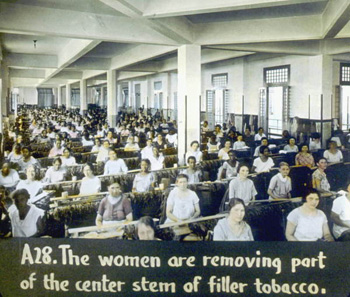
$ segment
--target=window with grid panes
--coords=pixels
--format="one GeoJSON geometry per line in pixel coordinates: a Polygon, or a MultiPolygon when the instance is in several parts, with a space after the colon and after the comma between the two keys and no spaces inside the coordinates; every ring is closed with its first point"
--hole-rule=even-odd
{"type": "Polygon", "coordinates": [[[223,88],[227,86],[228,78],[228,74],[226,73],[224,74],[218,74],[212,75],[212,86],[218,88],[216,87],[221,87],[223,88]]]}
{"type": "Polygon", "coordinates": [[[290,65],[283,65],[285,66],[272,67],[268,68],[264,68],[264,78],[265,84],[270,85],[278,85],[285,84],[289,82],[290,70],[290,65]]]}
{"type": "Polygon", "coordinates": [[[348,63],[341,63],[340,66],[340,84],[343,85],[350,85],[350,64],[348,63]]]}

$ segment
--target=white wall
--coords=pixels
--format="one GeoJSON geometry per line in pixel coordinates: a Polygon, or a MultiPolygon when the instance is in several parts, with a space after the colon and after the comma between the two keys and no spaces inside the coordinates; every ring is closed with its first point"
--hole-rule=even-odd
{"type": "MultiPolygon", "coordinates": [[[[311,119],[320,119],[321,94],[324,94],[324,111],[323,118],[328,120],[331,116],[331,97],[334,92],[334,87],[339,84],[339,62],[333,62],[331,57],[327,56],[301,56],[291,55],[287,56],[265,55],[256,55],[247,57],[228,60],[202,65],[202,84],[201,89],[202,103],[201,110],[206,111],[206,91],[213,89],[211,80],[213,74],[228,73],[229,105],[229,112],[240,114],[242,111],[242,97],[244,94],[245,102],[245,114],[258,114],[259,110],[259,88],[264,87],[263,76],[263,68],[285,65],[290,65],[291,70],[290,77],[290,83],[291,91],[290,96],[291,109],[290,113],[291,117],[308,118],[309,113],[308,104],[309,96],[311,101],[311,106],[310,115],[311,119]]],[[[141,83],[141,104],[150,107],[154,107],[154,81],[162,81],[164,103],[163,107],[167,109],[167,96],[169,96],[169,108],[174,108],[174,93],[177,92],[177,72],[152,75],[139,79],[133,79],[133,85],[137,83],[141,83]],[[147,105],[147,97],[149,97],[149,105],[147,105]]]]}
{"type": "Polygon", "coordinates": [[[38,103],[38,96],[37,89],[35,88],[25,88],[21,87],[23,88],[18,88],[19,90],[19,104],[23,104],[24,103],[32,105],[37,105],[38,103]]]}

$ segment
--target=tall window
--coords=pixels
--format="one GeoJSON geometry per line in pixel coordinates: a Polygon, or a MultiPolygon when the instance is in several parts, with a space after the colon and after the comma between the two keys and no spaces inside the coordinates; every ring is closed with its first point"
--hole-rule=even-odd
{"type": "Polygon", "coordinates": [[[212,75],[212,84],[213,90],[206,90],[207,114],[207,119],[210,127],[213,128],[215,124],[222,124],[227,121],[228,108],[229,100],[229,93],[227,88],[228,80],[228,73],[218,74],[212,75]]]}
{"type": "Polygon", "coordinates": [[[53,98],[54,100],[53,92],[52,88],[39,88],[37,89],[38,93],[38,106],[41,107],[52,107],[53,105],[53,98]]]}
{"type": "Polygon", "coordinates": [[[80,89],[71,89],[71,106],[74,107],[80,107],[80,89]]]}
{"type": "Polygon", "coordinates": [[[340,119],[341,125],[342,130],[348,130],[350,127],[350,64],[348,63],[341,63],[340,66],[340,85],[341,83],[340,89],[336,87],[335,100],[335,105],[339,107],[335,109],[338,111],[338,115],[340,115],[340,119]],[[339,102],[339,96],[340,98],[340,105],[339,102]]]}
{"type": "Polygon", "coordinates": [[[264,83],[266,88],[260,88],[260,97],[259,120],[260,125],[267,131],[270,137],[281,137],[282,131],[285,129],[289,130],[290,99],[290,87],[288,87],[290,79],[290,65],[283,65],[281,66],[264,68],[263,74],[264,76],[264,83]]]}
{"type": "Polygon", "coordinates": [[[154,108],[157,109],[163,109],[163,98],[162,85],[162,81],[158,81],[154,82],[154,108]]]}

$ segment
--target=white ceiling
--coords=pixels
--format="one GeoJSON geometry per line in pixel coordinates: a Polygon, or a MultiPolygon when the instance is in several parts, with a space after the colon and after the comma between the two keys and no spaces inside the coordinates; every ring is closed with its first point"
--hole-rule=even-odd
{"type": "Polygon", "coordinates": [[[69,38],[56,37],[52,36],[27,35],[21,34],[13,34],[5,33],[1,35],[1,39],[4,52],[13,53],[35,54],[44,55],[57,55],[60,51],[70,40],[69,38]],[[34,40],[36,40],[36,47],[34,47],[34,40]]]}
{"type": "Polygon", "coordinates": [[[98,80],[105,79],[107,70],[117,69],[125,80],[130,72],[138,75],[169,71],[176,71],[177,65],[176,49],[185,44],[198,44],[203,46],[202,55],[202,62],[207,63],[244,56],[274,54],[286,55],[291,54],[303,55],[334,54],[339,60],[350,55],[350,0],[173,0],[8,0],[0,0],[0,58],[9,67],[12,86],[28,85],[57,87],[83,79],[98,80]],[[32,40],[37,40],[36,49],[32,40]]]}

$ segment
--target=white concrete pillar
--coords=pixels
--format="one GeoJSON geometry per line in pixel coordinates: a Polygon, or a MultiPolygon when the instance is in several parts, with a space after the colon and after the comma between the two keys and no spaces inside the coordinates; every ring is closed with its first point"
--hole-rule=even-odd
{"type": "Polygon", "coordinates": [[[87,109],[87,81],[86,79],[82,79],[81,81],[80,79],[80,114],[82,115],[86,113],[87,109]]]}
{"type": "Polygon", "coordinates": [[[2,80],[2,85],[0,94],[1,98],[0,120],[1,132],[2,130],[2,117],[3,115],[7,116],[8,111],[9,91],[10,86],[9,73],[9,69],[3,60],[1,63],[0,72],[0,76],[2,80]]]}
{"type": "MultiPolygon", "coordinates": [[[[311,119],[320,120],[330,120],[332,117],[331,113],[332,109],[333,79],[333,60],[331,56],[327,55],[320,55],[316,56],[310,57],[309,70],[310,101],[311,106],[310,115],[311,119]],[[323,107],[321,101],[321,94],[323,98],[323,107]]],[[[322,130],[322,144],[325,149],[327,140],[331,137],[331,130],[324,127],[322,130]]]]}
{"type": "Polygon", "coordinates": [[[201,47],[198,45],[184,45],[178,48],[178,155],[180,164],[185,164],[184,156],[189,147],[191,142],[195,140],[200,141],[200,105],[201,83],[201,47]]]}
{"type": "Polygon", "coordinates": [[[132,81],[128,81],[128,87],[129,101],[129,105],[127,106],[128,108],[133,107],[135,106],[134,101],[134,94],[133,83],[132,81]]]}
{"type": "Polygon", "coordinates": [[[104,101],[104,94],[106,86],[101,86],[100,93],[101,91],[99,101],[99,105],[102,106],[104,101]]]}
{"type": "Polygon", "coordinates": [[[60,86],[57,88],[57,106],[58,108],[62,106],[62,90],[60,86]]]}
{"type": "Polygon", "coordinates": [[[69,110],[71,109],[71,86],[72,85],[68,84],[66,86],[66,109],[69,110]]]}
{"type": "Polygon", "coordinates": [[[115,127],[116,125],[116,121],[118,109],[117,110],[118,105],[117,94],[117,74],[116,70],[108,70],[107,73],[107,114],[108,122],[110,127],[115,127]]]}

